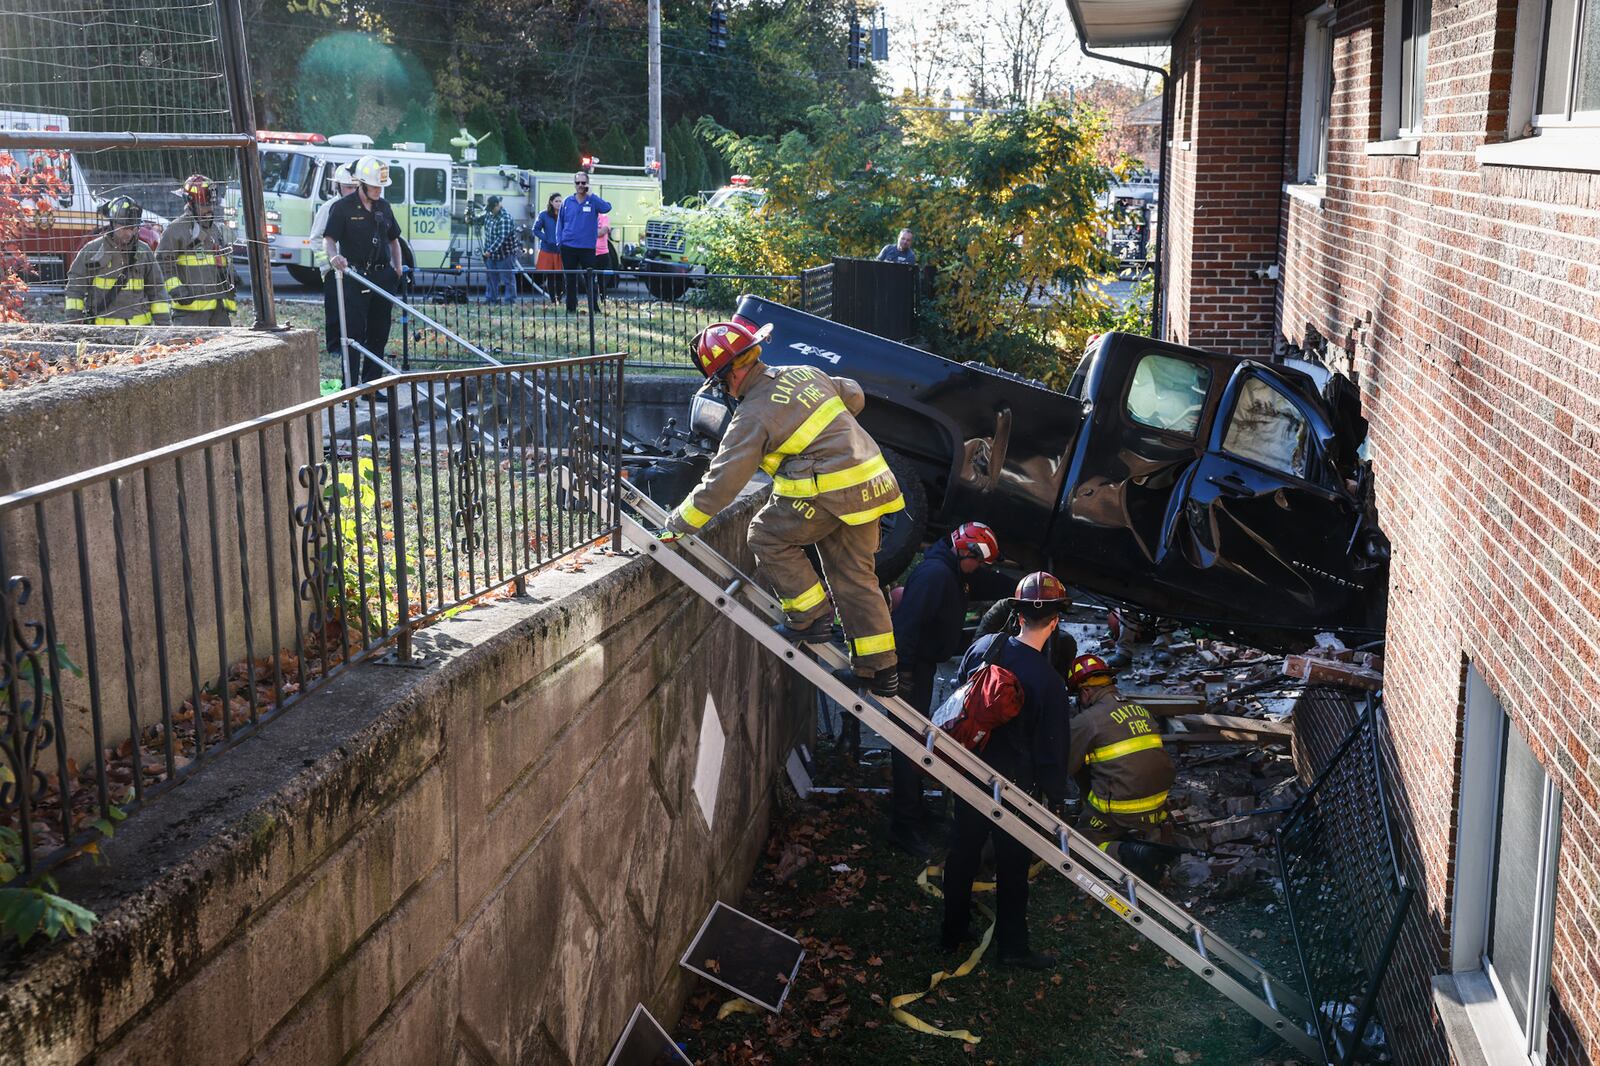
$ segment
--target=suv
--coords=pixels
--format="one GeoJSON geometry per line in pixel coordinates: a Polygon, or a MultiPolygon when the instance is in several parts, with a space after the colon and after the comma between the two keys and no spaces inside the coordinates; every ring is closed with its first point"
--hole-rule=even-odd
{"type": "MultiPolygon", "coordinates": [[[[775,325],[763,357],[770,365],[806,364],[859,382],[869,398],[860,420],[882,447],[907,499],[907,509],[886,522],[878,572],[887,580],[900,575],[925,537],[971,519],[994,527],[1006,554],[1025,568],[1048,567],[1065,581],[1113,602],[1231,632],[1262,646],[1286,646],[1325,630],[1361,641],[1383,636],[1389,544],[1377,526],[1358,392],[1349,380],[1307,361],[1265,363],[1116,332],[1094,339],[1065,394],[988,366],[953,361],[748,295],[736,312],[750,321],[775,325]]],[[[718,402],[702,389],[685,439],[700,456],[712,451],[718,402]]],[[[703,463],[680,470],[662,490],[674,504],[703,463]]]]}

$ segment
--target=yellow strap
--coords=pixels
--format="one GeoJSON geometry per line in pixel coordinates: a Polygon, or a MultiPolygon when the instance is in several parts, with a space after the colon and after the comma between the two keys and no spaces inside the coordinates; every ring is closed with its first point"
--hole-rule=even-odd
{"type": "Polygon", "coordinates": [[[897,496],[894,500],[871,509],[839,515],[840,521],[848,525],[863,525],[877,520],[886,514],[904,510],[905,502],[903,497],[897,496]]]}
{"type": "Polygon", "coordinates": [[[1120,800],[1107,800],[1090,791],[1088,799],[1092,806],[1105,813],[1124,814],[1132,814],[1147,813],[1161,808],[1167,802],[1168,792],[1164,791],[1153,795],[1134,799],[1120,800]]]}
{"type": "Polygon", "coordinates": [[[678,514],[691,528],[700,529],[713,517],[695,507],[687,498],[679,507],[678,514]]]}
{"type": "Polygon", "coordinates": [[[69,297],[65,299],[65,308],[68,310],[81,310],[85,308],[85,302],[83,298],[69,297]]]}
{"type": "Polygon", "coordinates": [[[856,656],[865,656],[895,651],[894,633],[888,632],[853,640],[852,642],[856,656]]]}
{"type": "Polygon", "coordinates": [[[1148,734],[1143,736],[1134,737],[1090,750],[1085,756],[1085,762],[1092,763],[1109,761],[1136,752],[1161,748],[1163,743],[1159,734],[1148,734]]]}
{"type": "Polygon", "coordinates": [[[828,492],[851,488],[890,472],[885,458],[881,454],[875,458],[842,470],[824,473],[808,478],[793,479],[773,476],[773,494],[786,497],[807,498],[828,492]]]}
{"type": "Polygon", "coordinates": [[[804,613],[826,601],[826,593],[822,584],[818,582],[794,598],[780,598],[780,605],[785,612],[792,614],[804,613]]]}
{"type": "Polygon", "coordinates": [[[214,298],[210,299],[196,300],[185,302],[176,302],[175,305],[179,310],[188,311],[205,311],[214,310],[217,306],[218,301],[214,298]]]}
{"type": "Polygon", "coordinates": [[[837,416],[847,411],[843,399],[835,396],[824,402],[803,422],[799,428],[764,458],[761,465],[763,470],[770,475],[775,474],[777,467],[784,457],[802,453],[813,443],[815,439],[837,416]]]}

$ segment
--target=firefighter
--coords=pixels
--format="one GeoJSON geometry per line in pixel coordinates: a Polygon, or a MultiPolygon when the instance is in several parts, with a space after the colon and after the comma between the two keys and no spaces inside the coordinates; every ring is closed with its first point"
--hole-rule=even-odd
{"type": "Polygon", "coordinates": [[[230,326],[237,307],[237,285],[230,259],[234,239],[229,228],[214,216],[222,193],[222,185],[201,174],[191,175],[177,192],[186,200],[185,212],[164,230],[156,254],[166,279],[165,288],[173,306],[173,324],[196,326],[230,326]]]}
{"type": "Polygon", "coordinates": [[[1163,859],[1171,855],[1173,838],[1166,797],[1176,775],[1148,708],[1121,696],[1115,684],[1115,669],[1098,655],[1086,654],[1074,660],[1066,682],[1078,700],[1078,709],[1071,720],[1066,772],[1077,781],[1084,803],[1077,829],[1103,850],[1148,881],[1154,878],[1163,859]]]}
{"type": "MultiPolygon", "coordinates": [[[[336,200],[330,209],[323,240],[325,252],[333,268],[324,284],[337,290],[340,274],[353,267],[370,285],[347,277],[343,282],[345,332],[350,341],[346,385],[351,386],[383,376],[383,368],[366,357],[361,349],[383,360],[391,323],[392,304],[379,292],[398,293],[402,268],[400,229],[391,208],[383,196],[383,189],[391,184],[388,164],[369,154],[358,159],[352,171],[358,185],[355,195],[336,200]]],[[[378,393],[378,402],[387,402],[388,392],[378,393]]]]}
{"type": "Polygon", "coordinates": [[[353,194],[356,190],[356,183],[349,163],[344,163],[335,168],[332,178],[337,194],[324,202],[315,214],[309,236],[324,281],[325,340],[329,353],[342,358],[339,327],[339,316],[336,287],[331,277],[332,271],[325,248],[324,238],[330,213],[335,203],[353,194]]]}
{"type": "MultiPolygon", "coordinates": [[[[988,525],[969,521],[930,545],[906,581],[892,615],[899,666],[901,696],[914,709],[925,716],[929,715],[938,665],[965,650],[964,629],[970,582],[999,558],[999,542],[988,525]]],[[[891,813],[888,838],[896,847],[920,858],[932,857],[933,847],[921,837],[921,828],[930,820],[923,798],[922,776],[913,760],[897,751],[892,753],[891,813]]]]}
{"type": "Polygon", "coordinates": [[[86,244],[71,263],[65,291],[65,306],[68,322],[102,325],[169,325],[171,310],[155,255],[138,236],[143,211],[130,197],[121,194],[101,207],[109,222],[108,232],[86,244]]]}
{"type": "Polygon", "coordinates": [[[733,499],[759,469],[773,477],[772,495],[749,525],[749,546],[781,600],[787,622],[778,631],[797,643],[829,643],[835,604],[842,619],[854,670],[841,672],[841,680],[884,697],[897,693],[895,641],[888,608],[873,571],[881,516],[905,508],[900,489],[876,443],[855,420],[864,405],[864,393],[854,380],[831,377],[810,366],[766,366],[758,358],[772,328],[738,319],[709,326],[691,341],[693,362],[734,409],[718,451],[704,477],[672,515],[663,540],[698,531],[733,499]],[[804,550],[816,546],[824,570],[820,581],[804,550]]]}
{"type": "MultiPolygon", "coordinates": [[[[1058,630],[1061,612],[1070,604],[1065,586],[1051,574],[1042,570],[1026,576],[1017,584],[1012,602],[1021,622],[1018,636],[998,633],[979,638],[966,652],[959,671],[963,683],[990,659],[1014,675],[1022,690],[1022,706],[1014,718],[994,727],[980,754],[985,763],[1024,792],[1039,789],[1053,806],[1062,803],[1065,782],[1061,762],[1067,732],[1068,696],[1062,679],[1045,652],[1058,630]],[[994,642],[1003,642],[997,654],[988,655],[994,642]]],[[[1000,964],[1034,970],[1052,969],[1056,957],[1030,949],[1026,921],[1030,851],[992,818],[986,803],[981,809],[963,801],[957,804],[953,838],[944,878],[945,905],[940,943],[952,951],[973,936],[970,926],[971,894],[985,842],[993,838],[996,869],[995,937],[1000,964]]]]}

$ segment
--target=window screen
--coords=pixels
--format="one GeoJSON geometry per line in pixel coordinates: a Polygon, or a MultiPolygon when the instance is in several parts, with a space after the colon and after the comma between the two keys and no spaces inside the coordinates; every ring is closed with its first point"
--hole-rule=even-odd
{"type": "Polygon", "coordinates": [[[444,169],[420,168],[414,174],[413,203],[434,205],[446,203],[447,173],[444,169]]]}
{"type": "Polygon", "coordinates": [[[1504,747],[1501,803],[1488,956],[1522,1032],[1530,1031],[1530,982],[1532,978],[1533,954],[1538,944],[1537,913],[1539,902],[1538,879],[1545,852],[1542,831],[1546,775],[1525,741],[1507,725],[1504,747]]]}
{"type": "Polygon", "coordinates": [[[1135,368],[1127,400],[1128,415],[1137,423],[1193,437],[1199,423],[1210,380],[1210,370],[1201,364],[1177,357],[1152,353],[1144,355],[1135,368]]]}
{"type": "Polygon", "coordinates": [[[1304,417],[1290,399],[1262,378],[1252,376],[1245,379],[1228,425],[1222,448],[1234,456],[1257,463],[1270,469],[1302,478],[1307,477],[1308,428],[1304,417]]]}

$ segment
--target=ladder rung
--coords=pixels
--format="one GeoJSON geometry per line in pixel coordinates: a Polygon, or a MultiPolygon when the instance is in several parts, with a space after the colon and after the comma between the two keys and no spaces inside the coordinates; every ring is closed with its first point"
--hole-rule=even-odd
{"type": "Polygon", "coordinates": [[[1124,884],[1126,889],[1128,902],[1134,909],[1138,909],[1138,904],[1136,884],[1136,880],[1131,873],[1124,877],[1124,884]]]}
{"type": "Polygon", "coordinates": [[[1278,1009],[1276,998],[1272,988],[1270,976],[1263,972],[1261,978],[1263,993],[1265,999],[1270,1007],[1274,1010],[1278,1009]]]}
{"type": "Polygon", "coordinates": [[[731,599],[743,586],[743,580],[740,578],[735,578],[727,587],[723,589],[723,596],[731,599]]]}
{"type": "Polygon", "coordinates": [[[1205,960],[1210,961],[1209,956],[1204,942],[1204,938],[1202,930],[1199,925],[1192,925],[1191,930],[1197,953],[1205,960]]]}

